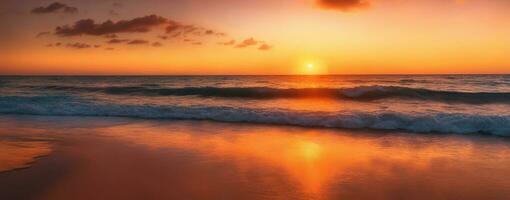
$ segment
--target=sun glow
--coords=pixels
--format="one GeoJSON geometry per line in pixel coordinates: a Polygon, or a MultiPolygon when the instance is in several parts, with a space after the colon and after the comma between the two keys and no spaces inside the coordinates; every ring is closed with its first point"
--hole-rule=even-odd
{"type": "Polygon", "coordinates": [[[307,65],[308,70],[311,70],[312,71],[314,67],[314,65],[310,63],[308,64],[307,65]]]}
{"type": "Polygon", "coordinates": [[[310,63],[309,62],[306,66],[306,74],[315,74],[318,72],[316,72],[314,64],[310,63]]]}
{"type": "Polygon", "coordinates": [[[328,74],[328,71],[326,66],[325,63],[324,63],[320,61],[315,60],[311,61],[303,61],[298,64],[299,67],[296,68],[298,74],[307,75],[315,75],[328,74]]]}

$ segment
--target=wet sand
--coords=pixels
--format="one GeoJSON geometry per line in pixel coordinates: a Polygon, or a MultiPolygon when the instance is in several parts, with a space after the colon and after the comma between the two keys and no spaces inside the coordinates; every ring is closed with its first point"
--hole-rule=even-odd
{"type": "Polygon", "coordinates": [[[310,199],[509,199],[510,192],[510,140],[500,137],[402,133],[303,128],[297,127],[219,123],[203,121],[140,120],[116,118],[1,116],[0,124],[0,199],[40,199],[44,200],[91,199],[310,199]]]}

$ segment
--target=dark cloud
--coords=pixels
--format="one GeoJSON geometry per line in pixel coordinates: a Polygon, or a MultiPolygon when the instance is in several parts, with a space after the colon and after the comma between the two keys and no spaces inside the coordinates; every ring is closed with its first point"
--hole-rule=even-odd
{"type": "Polygon", "coordinates": [[[267,44],[263,44],[257,49],[265,51],[273,49],[271,48],[273,47],[267,44]]]}
{"type": "Polygon", "coordinates": [[[85,19],[77,21],[74,25],[70,26],[67,25],[56,28],[55,33],[60,36],[70,36],[89,35],[98,36],[119,33],[141,33],[148,32],[154,27],[163,25],[169,22],[167,19],[160,16],[154,15],[150,15],[142,17],[136,18],[129,20],[123,20],[116,22],[112,22],[111,20],[101,23],[95,23],[95,21],[91,19],[85,19]]]}
{"type": "Polygon", "coordinates": [[[182,24],[181,26],[180,24],[176,22],[170,21],[167,27],[166,28],[166,33],[169,34],[167,33],[172,33],[182,28],[182,24]]]}
{"type": "MultiPolygon", "coordinates": [[[[199,26],[181,23],[156,15],[147,15],[147,16],[135,18],[130,20],[124,20],[116,21],[108,20],[97,24],[93,19],[84,19],[76,21],[74,24],[70,25],[59,26],[55,28],[55,35],[63,37],[80,36],[86,35],[89,36],[100,36],[108,39],[105,43],[112,44],[127,44],[132,45],[147,44],[155,46],[159,46],[163,44],[157,42],[151,43],[150,41],[138,39],[136,40],[118,39],[118,34],[127,33],[146,33],[156,29],[162,31],[167,34],[157,35],[157,39],[165,40],[174,39],[178,39],[193,45],[201,45],[203,44],[200,37],[219,36],[225,36],[228,34],[211,29],[207,29],[199,26]]],[[[234,46],[238,48],[244,48],[261,44],[266,44],[262,41],[258,41],[253,38],[248,38],[243,41],[238,43],[234,40],[218,43],[227,46],[234,46]]],[[[270,46],[266,47],[265,46],[260,48],[262,50],[266,50],[270,49],[270,46]]]]}
{"type": "Polygon", "coordinates": [[[112,51],[116,49],[114,48],[109,47],[104,49],[107,50],[112,51]]]}
{"type": "Polygon", "coordinates": [[[249,38],[247,39],[246,39],[237,45],[236,44],[236,48],[243,48],[251,46],[256,45],[260,42],[258,41],[253,38],[249,38]]]}
{"type": "Polygon", "coordinates": [[[55,47],[53,46],[58,47],[59,47],[63,44],[59,42],[56,43],[52,44],[54,43],[51,43],[46,45],[46,47],[55,47]]]}
{"type": "Polygon", "coordinates": [[[116,44],[128,42],[130,40],[124,39],[114,39],[116,38],[112,39],[108,41],[107,42],[107,43],[112,44],[116,44]]]}
{"type": "Polygon", "coordinates": [[[183,29],[181,30],[185,33],[189,33],[187,34],[191,33],[199,31],[197,32],[199,32],[201,28],[197,27],[193,25],[182,25],[178,28],[183,29]]]}
{"type": "Polygon", "coordinates": [[[225,33],[216,31],[211,29],[207,29],[199,26],[182,24],[177,22],[171,21],[169,21],[169,25],[166,28],[166,33],[168,34],[172,34],[171,38],[174,38],[182,36],[184,37],[189,36],[226,36],[227,34],[225,33]]]}
{"type": "Polygon", "coordinates": [[[136,40],[132,40],[126,44],[132,45],[136,45],[147,44],[149,43],[149,41],[141,39],[134,39],[136,40]]]}
{"type": "Polygon", "coordinates": [[[162,40],[166,40],[170,37],[163,35],[159,35],[158,38],[162,40]]]}
{"type": "Polygon", "coordinates": [[[84,43],[80,43],[78,42],[76,43],[70,43],[66,44],[66,47],[71,48],[80,49],[91,48],[92,46],[88,44],[84,43]]]}
{"type": "Polygon", "coordinates": [[[321,8],[326,9],[330,9],[344,11],[349,11],[353,10],[366,8],[370,6],[370,4],[369,0],[316,0],[316,2],[321,8]]]}
{"type": "Polygon", "coordinates": [[[94,48],[100,48],[102,46],[100,45],[94,45],[94,48]]]}
{"type": "Polygon", "coordinates": [[[43,6],[32,9],[31,12],[33,14],[39,14],[58,13],[58,12],[65,13],[74,13],[78,12],[78,9],[75,7],[69,6],[65,4],[59,2],[55,2],[45,7],[43,6]]]}

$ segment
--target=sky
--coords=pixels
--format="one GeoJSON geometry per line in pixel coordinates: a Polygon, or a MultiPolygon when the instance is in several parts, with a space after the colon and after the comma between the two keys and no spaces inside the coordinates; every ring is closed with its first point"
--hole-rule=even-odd
{"type": "Polygon", "coordinates": [[[0,0],[0,74],[9,75],[209,75],[266,74],[431,74],[510,73],[510,1],[504,0],[242,0],[61,0],[57,1],[37,0],[0,0]]]}

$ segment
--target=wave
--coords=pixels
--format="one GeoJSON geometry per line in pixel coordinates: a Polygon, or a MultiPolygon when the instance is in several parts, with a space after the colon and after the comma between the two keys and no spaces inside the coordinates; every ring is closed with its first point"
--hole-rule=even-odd
{"type": "Polygon", "coordinates": [[[224,122],[240,122],[320,127],[358,129],[397,130],[425,133],[452,133],[463,134],[478,133],[505,136],[510,136],[510,115],[483,115],[452,113],[427,113],[423,114],[391,112],[385,111],[376,112],[356,111],[326,112],[311,112],[280,109],[256,109],[221,106],[172,106],[142,105],[127,105],[93,102],[67,96],[36,96],[32,97],[14,96],[0,97],[0,114],[17,114],[59,116],[95,116],[118,117],[127,117],[151,119],[174,119],[197,120],[210,120],[224,122]]]}
{"type": "Polygon", "coordinates": [[[359,101],[368,101],[389,98],[393,98],[434,101],[473,104],[506,103],[510,103],[510,93],[471,92],[441,91],[415,88],[391,86],[363,86],[351,88],[301,88],[285,89],[262,87],[232,87],[228,88],[214,87],[194,87],[172,88],[146,87],[137,86],[131,87],[84,87],[62,86],[46,86],[42,89],[59,90],[93,92],[101,92],[113,95],[132,95],[155,96],[185,96],[192,95],[204,97],[240,98],[263,99],[286,98],[336,98],[359,101]]]}

